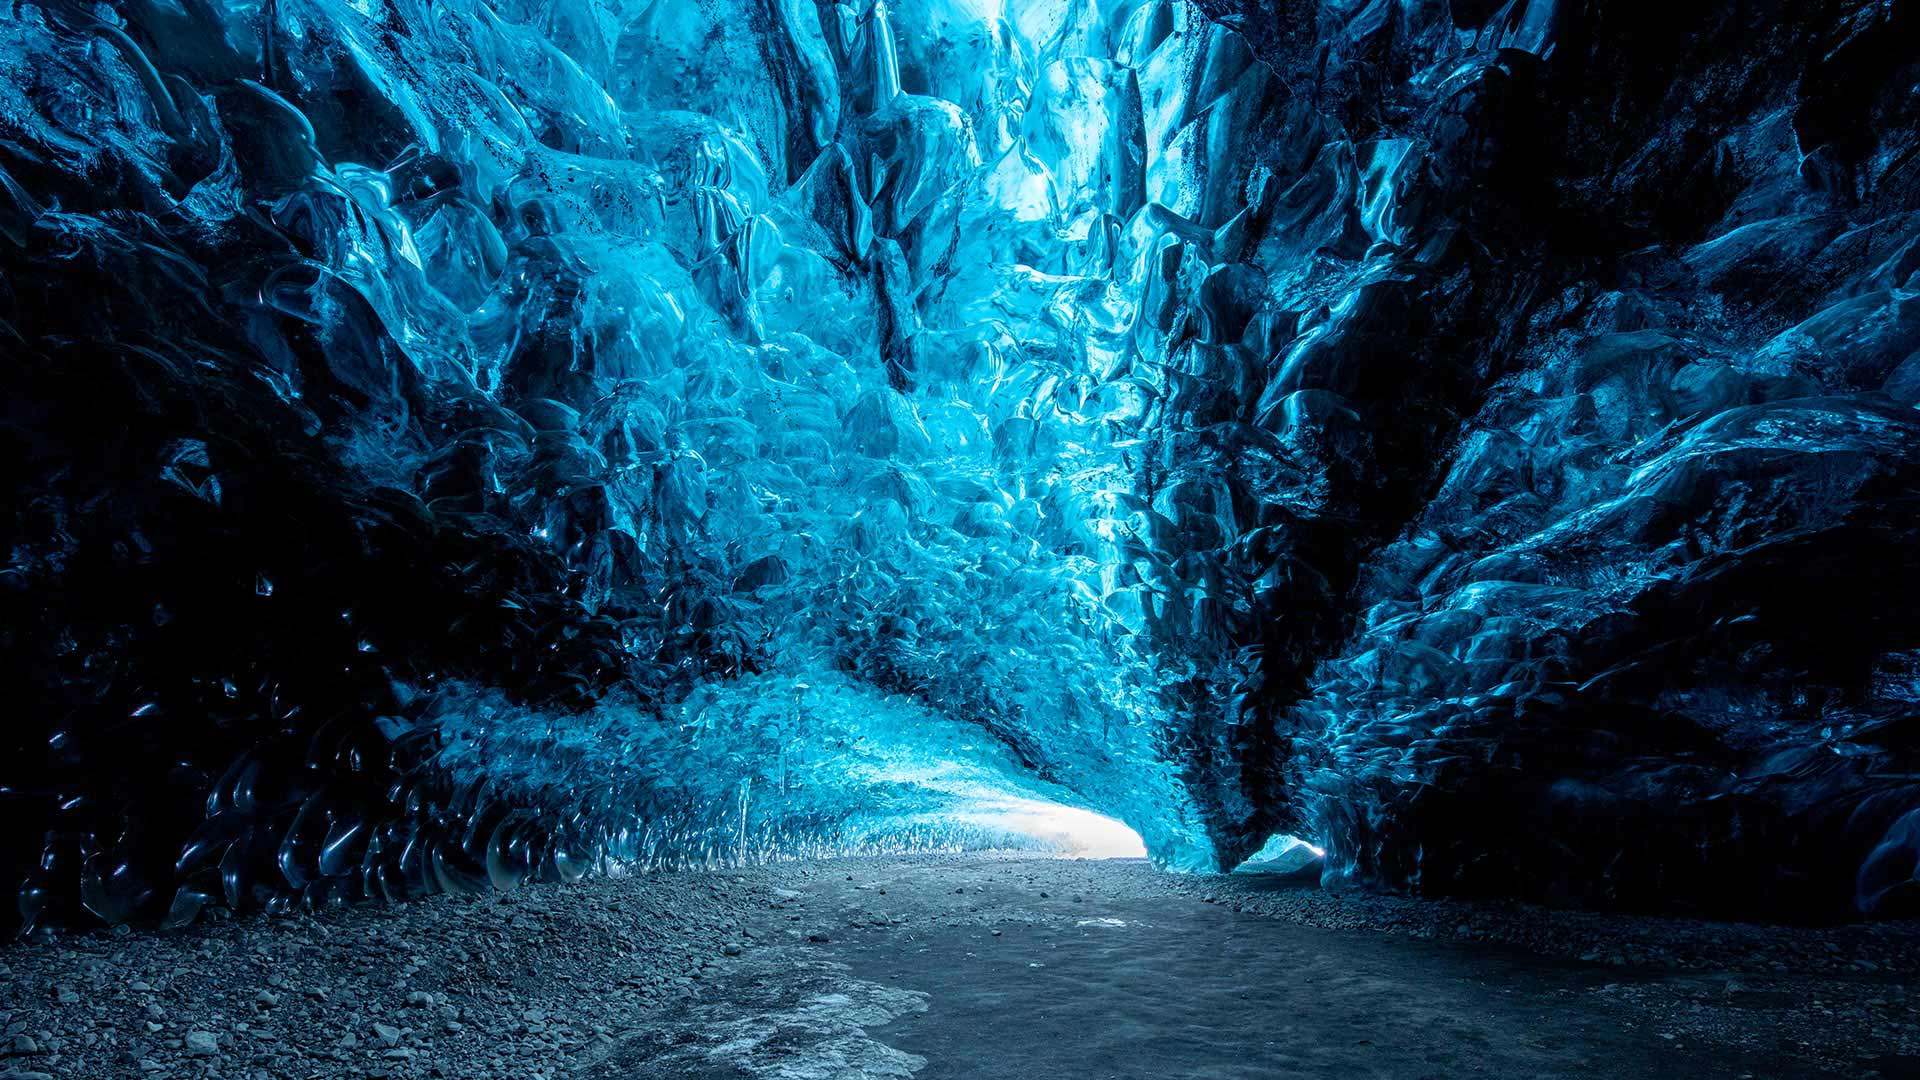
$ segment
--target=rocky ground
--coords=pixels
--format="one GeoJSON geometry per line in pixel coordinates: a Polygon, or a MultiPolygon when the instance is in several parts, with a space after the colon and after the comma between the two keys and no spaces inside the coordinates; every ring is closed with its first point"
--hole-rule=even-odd
{"type": "Polygon", "coordinates": [[[1803,1056],[1845,1076],[1920,1077],[1920,992],[1908,993],[1920,966],[1920,923],[1877,922],[1813,928],[1560,910],[1525,904],[1433,900],[1325,890],[1284,878],[1253,874],[1171,879],[1167,887],[1237,911],[1330,931],[1377,932],[1425,940],[1480,944],[1611,973],[1592,994],[1620,1007],[1623,1016],[1657,1030],[1655,1037],[1803,1056]]]}
{"type": "Polygon", "coordinates": [[[1048,1076],[1242,1076],[1167,1060],[1147,1074],[1139,1048],[1172,1045],[1151,1028],[1156,985],[1193,1007],[1230,1032],[1304,1020],[1300,1033],[1230,1050],[1259,1076],[1337,1067],[1340,1052],[1378,1076],[1496,1075],[1524,1066],[1534,1075],[1920,1076],[1920,1018],[1907,985],[1920,970],[1920,926],[1887,923],[1822,929],[1762,927],[1328,893],[1275,875],[1169,876],[1134,861],[1094,862],[977,855],[850,860],[725,872],[666,874],[282,918],[209,921],[181,933],[65,933],[0,948],[0,1078],[204,1077],[285,1080],[326,1077],[469,1078],[800,1076],[828,1064],[823,1076],[1020,1076],[1062,1040],[1040,1027],[1026,1050],[993,1032],[1030,1021],[1096,1037],[1104,1024],[1129,1028],[1103,1051],[1083,1049],[1048,1076]],[[1129,1019],[1100,995],[1145,1009],[1129,1019]]]}
{"type": "Polygon", "coordinates": [[[61,1077],[551,1077],[660,1003],[695,994],[706,971],[753,942],[746,921],[751,908],[766,908],[779,869],[744,873],[676,874],[597,880],[475,897],[438,897],[386,908],[366,907],[318,915],[212,921],[175,934],[89,933],[39,940],[1,952],[9,1067],[61,1077]]]}

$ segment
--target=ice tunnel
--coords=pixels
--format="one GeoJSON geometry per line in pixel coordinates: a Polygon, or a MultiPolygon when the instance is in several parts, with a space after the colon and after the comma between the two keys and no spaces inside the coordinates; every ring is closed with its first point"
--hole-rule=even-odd
{"type": "Polygon", "coordinates": [[[1912,913],[1920,891],[1920,197],[1914,4],[1660,5],[1537,0],[16,0],[0,17],[0,332],[5,343],[0,661],[10,700],[0,772],[0,849],[15,921],[187,922],[208,904],[280,910],[648,867],[1010,842],[1004,808],[1033,802],[1121,821],[1169,869],[1229,869],[1283,834],[1324,847],[1330,884],[1713,912],[1738,904],[1809,918],[1912,913]]]}

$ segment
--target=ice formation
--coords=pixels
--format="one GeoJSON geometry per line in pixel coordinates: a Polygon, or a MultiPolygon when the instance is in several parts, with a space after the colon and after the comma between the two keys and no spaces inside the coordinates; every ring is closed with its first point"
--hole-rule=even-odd
{"type": "Polygon", "coordinates": [[[1920,175],[1913,4],[1599,5],[1565,0],[701,0],[20,0],[0,16],[0,336],[6,340],[1,654],[12,699],[0,845],[25,927],[50,916],[186,921],[208,903],[279,907],[492,886],[608,868],[999,840],[962,810],[986,800],[1044,799],[1123,819],[1169,867],[1228,867],[1285,833],[1325,847],[1330,876],[1382,887],[1515,894],[1575,902],[1836,914],[1911,911],[1920,849],[1920,175]]]}

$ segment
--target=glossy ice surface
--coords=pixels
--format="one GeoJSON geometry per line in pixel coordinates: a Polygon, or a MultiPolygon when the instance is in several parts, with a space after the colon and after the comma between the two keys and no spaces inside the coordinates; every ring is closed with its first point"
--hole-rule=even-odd
{"type": "Polygon", "coordinates": [[[1762,882],[1794,910],[1888,910],[1910,901],[1920,829],[1911,758],[1920,583],[1920,238],[1910,114],[1912,10],[1690,11],[1674,23],[1535,0],[1507,4],[717,0],[57,0],[0,17],[0,224],[9,361],[7,669],[31,711],[4,789],[26,923],[50,908],[189,919],[204,903],[319,903],[649,865],[1008,840],[972,810],[1006,798],[1050,800],[1122,819],[1172,868],[1231,866],[1283,832],[1325,845],[1333,874],[1389,887],[1708,907],[1762,882]]]}

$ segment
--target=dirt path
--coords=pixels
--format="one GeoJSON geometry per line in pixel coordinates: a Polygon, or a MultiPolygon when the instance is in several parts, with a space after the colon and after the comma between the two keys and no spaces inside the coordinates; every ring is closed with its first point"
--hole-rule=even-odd
{"type": "Polygon", "coordinates": [[[1755,1078],[1920,1077],[1920,1023],[1905,988],[1920,971],[1920,927],[1886,925],[1813,931],[1335,895],[1259,877],[1176,877],[1135,862],[1082,862],[990,855],[843,860],[720,873],[683,873],[285,918],[217,921],[175,935],[84,933],[0,948],[0,1078],[94,1078],[589,1080],[943,1080],[1227,1080],[1299,1077],[1755,1078]]]}

